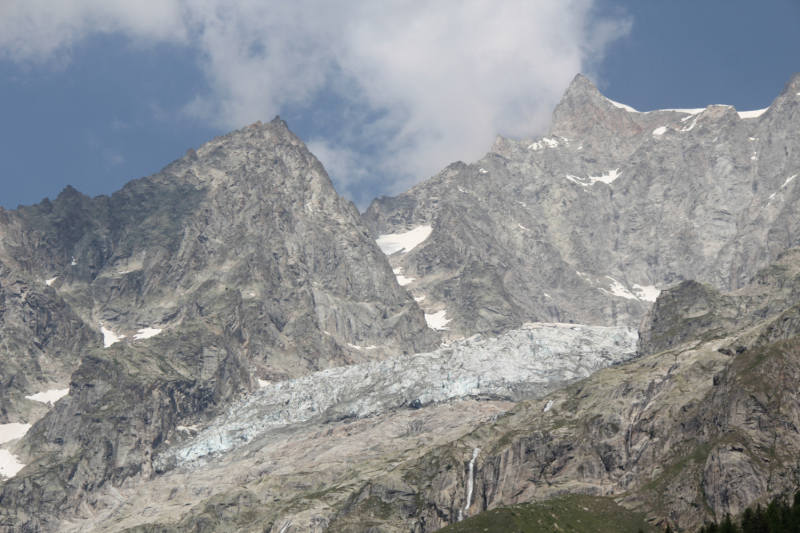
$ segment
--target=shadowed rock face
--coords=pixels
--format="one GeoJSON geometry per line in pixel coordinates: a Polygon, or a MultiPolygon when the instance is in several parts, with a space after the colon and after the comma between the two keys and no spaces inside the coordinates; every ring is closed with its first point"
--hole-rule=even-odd
{"type": "Polygon", "coordinates": [[[800,243],[799,188],[800,166],[800,75],[796,74],[762,116],[743,119],[731,106],[711,106],[697,113],[668,110],[641,113],[620,108],[602,96],[588,78],[577,76],[554,111],[550,133],[546,138],[515,140],[499,137],[490,153],[473,164],[456,163],[397,197],[375,199],[363,216],[374,236],[402,233],[423,225],[434,228],[427,240],[409,252],[390,256],[392,265],[413,281],[408,286],[428,313],[447,309],[449,336],[456,338],[474,332],[498,333],[530,320],[637,326],[659,291],[690,278],[725,291],[740,288],[758,270],[776,259],[780,251],[800,243]]]}
{"type": "Polygon", "coordinates": [[[92,491],[101,486],[150,475],[152,455],[170,444],[167,437],[177,424],[191,425],[212,419],[232,401],[256,386],[256,379],[277,380],[300,376],[322,369],[433,349],[440,343],[413,298],[399,286],[386,259],[365,228],[356,207],[336,194],[323,167],[278,118],[266,125],[258,123],[209,142],[154,175],[130,183],[110,197],[88,198],[69,187],[54,201],[0,213],[0,332],[13,357],[0,359],[2,421],[35,422],[48,408],[23,396],[69,385],[71,391],[12,450],[29,466],[1,488],[0,527],[52,528],[60,517],[84,517],[94,513],[92,491]]]}

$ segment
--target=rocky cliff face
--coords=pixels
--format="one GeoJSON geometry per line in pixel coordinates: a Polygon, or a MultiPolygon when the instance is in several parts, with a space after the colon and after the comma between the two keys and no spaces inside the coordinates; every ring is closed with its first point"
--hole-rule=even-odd
{"type": "Polygon", "coordinates": [[[46,406],[23,396],[69,385],[70,393],[20,440],[7,445],[28,467],[3,485],[0,500],[0,528],[52,529],[63,518],[87,517],[96,512],[93,491],[106,484],[117,486],[152,473],[152,456],[170,444],[167,437],[177,424],[191,425],[210,420],[236,398],[257,386],[256,382],[282,380],[322,369],[433,349],[439,341],[414,299],[398,284],[385,257],[370,236],[354,206],[336,194],[322,166],[279,118],[265,125],[259,123],[207,143],[151,177],[132,182],[110,197],[89,198],[68,187],[55,201],[0,214],[0,260],[3,264],[1,324],[4,342],[14,355],[2,361],[4,420],[33,422],[44,414],[46,406]]]}
{"type": "Polygon", "coordinates": [[[476,332],[501,332],[527,321],[554,321],[609,325],[637,325],[660,291],[687,279],[709,283],[721,291],[741,288],[754,273],[776,259],[780,251],[799,243],[796,179],[800,176],[800,77],[798,73],[764,113],[740,113],[731,106],[710,106],[706,109],[639,112],[605,99],[585,76],[577,76],[554,111],[550,134],[542,139],[513,140],[499,137],[489,155],[472,164],[456,163],[397,197],[375,199],[364,216],[374,236],[402,235],[417,228],[430,227],[430,236],[411,250],[395,252],[391,260],[429,314],[446,310],[447,335],[454,337],[476,332]]]}

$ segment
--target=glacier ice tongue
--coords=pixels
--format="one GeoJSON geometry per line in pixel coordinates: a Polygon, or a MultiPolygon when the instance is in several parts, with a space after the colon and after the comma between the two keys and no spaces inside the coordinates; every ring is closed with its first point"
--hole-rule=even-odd
{"type": "Polygon", "coordinates": [[[574,324],[549,324],[533,323],[495,338],[484,338],[479,335],[453,343],[434,352],[398,357],[386,360],[328,369],[300,378],[265,385],[231,406],[226,413],[192,439],[163,453],[158,459],[160,467],[170,464],[186,464],[239,448],[271,430],[311,420],[342,420],[348,418],[365,418],[403,407],[419,408],[431,404],[470,399],[496,399],[518,401],[527,398],[538,398],[608,366],[631,359],[636,356],[637,332],[634,328],[582,326],[574,324]]]}

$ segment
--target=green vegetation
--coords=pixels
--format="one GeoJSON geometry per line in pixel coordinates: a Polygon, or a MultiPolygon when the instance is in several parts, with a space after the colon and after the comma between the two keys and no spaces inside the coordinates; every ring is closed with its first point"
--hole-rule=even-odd
{"type": "Polygon", "coordinates": [[[490,510],[441,529],[442,533],[584,533],[636,533],[640,531],[644,533],[658,532],[662,530],[647,523],[644,514],[626,509],[616,504],[612,498],[583,495],[566,495],[540,502],[528,503],[490,510]]]}
{"type": "Polygon", "coordinates": [[[719,524],[715,523],[707,524],[699,529],[697,533],[800,533],[800,492],[795,494],[793,503],[791,507],[786,500],[780,497],[776,498],[763,510],[760,504],[754,509],[749,508],[744,512],[738,524],[728,516],[719,524]]]}

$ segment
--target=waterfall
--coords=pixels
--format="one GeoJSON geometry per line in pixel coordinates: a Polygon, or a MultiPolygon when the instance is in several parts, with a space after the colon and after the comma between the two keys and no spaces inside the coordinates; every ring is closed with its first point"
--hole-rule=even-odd
{"type": "Polygon", "coordinates": [[[458,517],[458,521],[463,520],[464,514],[470,509],[474,482],[474,463],[481,449],[476,447],[473,451],[472,457],[469,463],[468,475],[466,485],[466,498],[464,508],[459,510],[458,517]]]}

